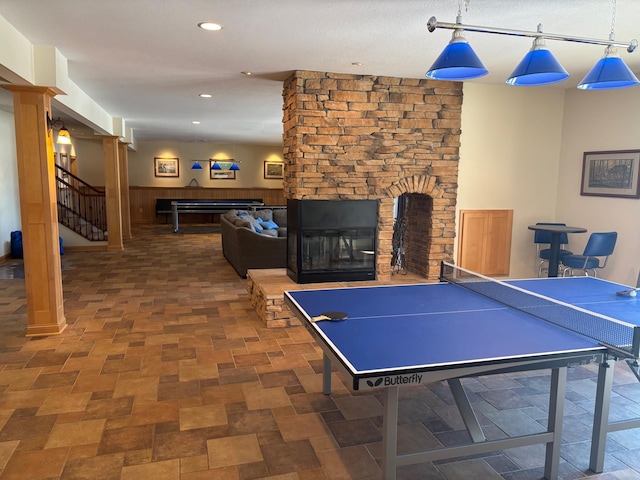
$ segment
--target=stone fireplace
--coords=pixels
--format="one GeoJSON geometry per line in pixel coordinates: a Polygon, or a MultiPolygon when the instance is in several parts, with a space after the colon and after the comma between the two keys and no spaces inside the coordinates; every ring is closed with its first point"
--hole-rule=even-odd
{"type": "Polygon", "coordinates": [[[460,83],[427,80],[296,71],[284,83],[283,144],[285,165],[284,192],[286,199],[305,200],[378,200],[378,224],[375,260],[376,279],[390,280],[394,215],[394,200],[403,195],[407,196],[406,227],[404,245],[406,270],[430,279],[438,279],[440,260],[452,258],[455,233],[455,219],[462,97],[462,87],[460,83]]]}

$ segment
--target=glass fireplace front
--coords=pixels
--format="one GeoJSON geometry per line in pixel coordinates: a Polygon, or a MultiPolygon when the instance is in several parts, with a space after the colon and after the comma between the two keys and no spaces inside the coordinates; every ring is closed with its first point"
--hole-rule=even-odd
{"type": "Polygon", "coordinates": [[[378,214],[377,201],[363,200],[289,200],[287,204],[288,212],[287,228],[288,233],[287,271],[289,277],[298,283],[306,283],[334,281],[375,280],[375,255],[378,214]]]}

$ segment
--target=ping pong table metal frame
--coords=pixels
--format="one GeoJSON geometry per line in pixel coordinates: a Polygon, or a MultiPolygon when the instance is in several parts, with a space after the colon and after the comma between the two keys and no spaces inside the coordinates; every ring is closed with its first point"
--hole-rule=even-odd
{"type": "Polygon", "coordinates": [[[225,202],[224,200],[216,201],[202,201],[195,200],[191,201],[172,201],[171,206],[173,229],[174,233],[177,233],[179,229],[179,213],[224,213],[233,209],[252,209],[257,207],[264,206],[264,203],[250,200],[244,201],[225,202]]]}
{"type": "Polygon", "coordinates": [[[603,344],[607,349],[602,361],[599,363],[594,411],[594,417],[592,431],[592,438],[589,467],[594,473],[603,473],[606,450],[607,434],[614,432],[636,428],[640,428],[640,417],[609,422],[614,372],[617,361],[625,360],[634,375],[640,382],[640,365],[638,359],[640,355],[640,325],[633,326],[632,344],[621,348],[611,345],[603,344]]]}
{"type": "Polygon", "coordinates": [[[353,371],[345,360],[297,302],[292,297],[289,292],[285,292],[285,302],[290,309],[301,321],[323,351],[323,394],[331,395],[332,368],[334,364],[345,374],[352,379],[353,390],[384,388],[383,443],[383,479],[395,480],[397,467],[431,461],[544,443],[546,447],[544,474],[547,479],[552,480],[558,477],[564,405],[568,367],[604,361],[605,348],[525,358],[516,358],[458,366],[435,367],[424,369],[419,368],[385,373],[360,373],[353,371]],[[461,378],[485,375],[538,370],[551,369],[551,382],[547,431],[497,440],[486,440],[470,402],[461,384],[461,378]],[[444,380],[449,383],[454,399],[473,442],[465,445],[439,448],[426,451],[398,455],[397,451],[399,390],[402,385],[428,384],[444,380]]]}
{"type": "MultiPolygon", "coordinates": [[[[612,390],[616,358],[609,357],[599,364],[595,405],[589,468],[596,473],[602,473],[604,468],[604,464],[606,449],[607,433],[636,428],[640,428],[640,418],[630,419],[611,422],[609,420],[611,394],[612,390]]],[[[637,360],[628,360],[629,365],[632,370],[637,369],[637,360]]],[[[632,372],[638,377],[637,371],[632,372]]]]}

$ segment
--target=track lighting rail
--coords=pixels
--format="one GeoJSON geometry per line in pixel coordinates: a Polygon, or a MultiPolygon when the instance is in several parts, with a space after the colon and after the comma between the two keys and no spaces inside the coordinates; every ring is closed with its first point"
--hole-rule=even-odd
{"type": "Polygon", "coordinates": [[[428,31],[432,32],[439,28],[456,30],[457,29],[462,29],[466,31],[525,37],[541,37],[545,39],[574,42],[588,44],[601,45],[624,48],[630,53],[634,52],[638,45],[638,41],[634,39],[628,42],[619,42],[612,39],[606,40],[592,38],[542,32],[541,25],[538,25],[539,32],[530,31],[471,25],[459,23],[441,22],[437,21],[436,17],[432,16],[427,23],[428,31]]]}

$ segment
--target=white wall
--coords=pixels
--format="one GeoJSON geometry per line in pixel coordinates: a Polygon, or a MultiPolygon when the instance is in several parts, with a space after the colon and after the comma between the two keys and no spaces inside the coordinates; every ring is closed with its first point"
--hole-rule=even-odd
{"type": "Polygon", "coordinates": [[[571,250],[581,252],[591,232],[618,231],[618,239],[616,248],[601,276],[608,279],[635,286],[640,264],[640,200],[604,197],[580,196],[580,190],[583,156],[584,152],[640,149],[638,126],[640,122],[640,89],[633,88],[601,92],[572,90],[567,92],[566,96],[562,146],[559,168],[559,185],[557,199],[556,218],[564,220],[569,224],[588,228],[587,234],[571,235],[571,250]]]}
{"type": "Polygon", "coordinates": [[[15,127],[13,114],[0,109],[0,192],[2,192],[2,205],[0,208],[0,256],[8,255],[10,251],[10,232],[16,230],[21,230],[17,161],[15,138],[15,127]]]}
{"type": "Polygon", "coordinates": [[[56,146],[59,150],[66,149],[70,155],[75,155],[78,175],[83,181],[93,186],[104,186],[105,180],[104,154],[102,137],[97,137],[94,139],[88,139],[72,137],[72,146],[60,145],[56,146]]]}
{"type": "Polygon", "coordinates": [[[537,275],[536,251],[533,242],[533,232],[527,229],[528,225],[541,221],[556,221],[556,203],[558,180],[558,164],[560,155],[564,98],[564,91],[557,88],[495,86],[465,83],[464,87],[457,209],[513,209],[512,247],[509,278],[531,277],[537,275]]]}

